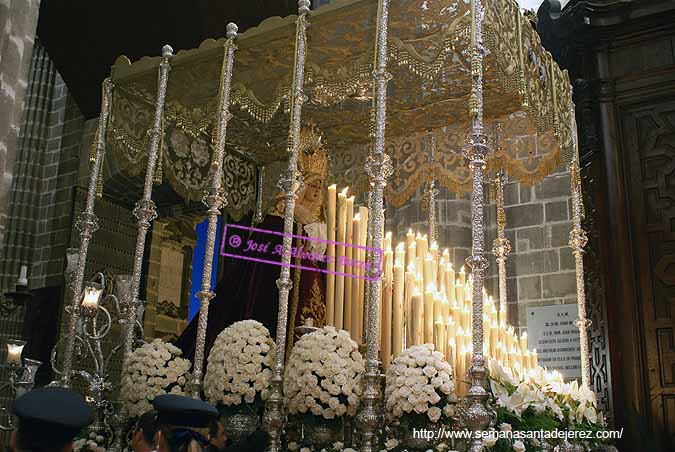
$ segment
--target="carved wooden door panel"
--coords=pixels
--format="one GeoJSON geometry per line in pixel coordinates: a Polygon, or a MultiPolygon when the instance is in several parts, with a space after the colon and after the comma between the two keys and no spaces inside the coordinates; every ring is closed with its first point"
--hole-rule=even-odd
{"type": "Polygon", "coordinates": [[[635,338],[643,343],[644,362],[634,364],[642,368],[649,386],[650,414],[653,429],[664,434],[666,441],[672,444],[675,432],[675,317],[673,312],[675,297],[675,100],[653,99],[642,106],[626,110],[622,114],[622,131],[626,166],[625,171],[629,194],[632,247],[638,288],[636,312],[641,316],[642,338],[635,338]]]}

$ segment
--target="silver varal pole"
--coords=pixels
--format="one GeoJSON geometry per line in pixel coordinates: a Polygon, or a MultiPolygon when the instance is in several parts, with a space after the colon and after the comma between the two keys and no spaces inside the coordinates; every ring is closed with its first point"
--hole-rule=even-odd
{"type": "Polygon", "coordinates": [[[365,383],[358,420],[362,433],[360,452],[370,452],[376,450],[376,437],[381,418],[380,401],[381,397],[380,384],[380,373],[378,359],[378,339],[379,305],[381,294],[381,271],[384,217],[383,194],[387,179],[393,172],[390,158],[385,152],[385,141],[387,86],[391,76],[387,71],[388,8],[389,0],[379,0],[378,8],[376,44],[373,76],[375,88],[375,135],[374,146],[366,161],[366,169],[371,185],[371,203],[369,215],[372,220],[372,248],[380,251],[379,256],[380,265],[370,267],[368,273],[371,278],[368,297],[368,332],[366,346],[365,383]]]}
{"type": "Polygon", "coordinates": [[[580,338],[582,378],[582,384],[590,389],[591,384],[589,336],[588,331],[593,323],[587,318],[585,294],[583,258],[584,248],[588,241],[586,233],[581,226],[582,208],[581,183],[577,141],[577,133],[574,109],[574,104],[570,105],[570,123],[574,156],[570,168],[573,216],[573,228],[569,236],[569,244],[572,249],[575,259],[578,317],[575,324],[579,330],[580,338]]]}
{"type": "Polygon", "coordinates": [[[225,53],[221,73],[219,120],[212,164],[212,176],[210,189],[206,191],[203,201],[208,208],[208,219],[207,238],[204,258],[201,291],[197,293],[200,303],[200,308],[191,386],[191,394],[193,398],[200,398],[205,348],[205,342],[208,317],[208,310],[210,301],[215,295],[211,288],[212,267],[219,216],[222,208],[226,205],[226,198],[222,186],[224,150],[227,127],[231,114],[229,110],[230,104],[230,93],[234,55],[236,48],[235,41],[238,28],[234,23],[229,23],[226,28],[227,38],[224,48],[225,53]]]}
{"type": "Polygon", "coordinates": [[[80,233],[80,239],[79,254],[72,284],[72,296],[71,303],[65,308],[69,316],[65,340],[63,368],[63,374],[59,384],[64,387],[70,387],[73,364],[73,358],[79,315],[79,308],[83,286],[85,269],[89,244],[92,237],[99,227],[98,218],[94,212],[96,193],[101,175],[101,168],[105,151],[105,144],[106,130],[111,107],[113,82],[108,78],[103,81],[101,115],[100,113],[95,155],[93,163],[90,169],[90,177],[86,200],[85,209],[77,219],[76,226],[80,233]]]}
{"type": "MultiPolygon", "coordinates": [[[[470,103],[472,126],[464,151],[472,171],[471,215],[472,219],[472,255],[467,258],[466,263],[472,269],[473,283],[472,303],[473,311],[472,323],[473,357],[470,373],[471,383],[467,396],[469,404],[465,414],[465,420],[467,427],[475,432],[486,430],[492,416],[486,405],[488,394],[485,387],[487,383],[487,373],[483,352],[483,298],[484,274],[488,264],[484,254],[484,230],[483,179],[487,157],[490,151],[483,125],[483,97],[482,93],[484,49],[482,39],[483,8],[480,0],[472,0],[472,42],[473,46],[471,62],[472,89],[470,103]]],[[[470,448],[470,452],[479,452],[483,450],[482,438],[475,436],[470,448]]]]}
{"type": "Polygon", "coordinates": [[[505,177],[503,171],[499,171],[496,176],[495,181],[497,208],[497,222],[498,230],[497,237],[493,243],[493,254],[496,258],[498,266],[499,288],[499,295],[500,309],[503,305],[505,308],[507,302],[506,269],[506,260],[512,249],[510,242],[505,233],[506,221],[504,205],[504,181],[505,177]]]}
{"type": "Polygon", "coordinates": [[[259,167],[256,176],[256,204],[254,217],[253,221],[257,224],[261,223],[264,219],[263,208],[263,198],[264,182],[265,174],[266,170],[264,165],[259,167]]]}
{"type": "Polygon", "coordinates": [[[150,145],[142,197],[136,204],[133,213],[137,220],[138,227],[131,282],[131,302],[124,325],[124,339],[122,353],[122,362],[124,363],[133,348],[137,306],[141,303],[138,299],[142,266],[147,233],[153,220],[157,217],[156,205],[151,199],[153,183],[158,157],[161,136],[163,116],[170,64],[173,50],[168,44],[162,48],[162,60],[159,66],[159,75],[156,107],[152,128],[149,132],[150,136],[150,145]]]}
{"type": "Polygon", "coordinates": [[[429,177],[425,187],[423,196],[427,206],[428,232],[429,242],[431,243],[437,241],[437,227],[435,203],[436,197],[439,193],[439,192],[435,185],[435,176],[436,142],[436,134],[431,130],[428,135],[429,141],[429,152],[428,159],[430,170],[429,177]]]}
{"type": "Polygon", "coordinates": [[[285,205],[284,210],[284,230],[280,276],[276,283],[279,291],[278,316],[276,339],[276,353],[273,373],[270,384],[270,396],[266,403],[266,407],[263,421],[270,436],[270,452],[281,452],[281,436],[283,431],[285,418],[283,410],[283,378],[286,342],[286,333],[288,318],[288,299],[292,284],[290,277],[291,250],[294,221],[294,212],[297,192],[301,184],[301,177],[297,168],[302,105],[304,101],[303,85],[304,79],[304,69],[306,54],[306,30],[308,23],[307,17],[310,10],[310,0],[299,0],[299,12],[296,24],[296,49],[293,80],[291,90],[291,119],[289,127],[288,167],[280,179],[280,186],[284,192],[285,205]]]}

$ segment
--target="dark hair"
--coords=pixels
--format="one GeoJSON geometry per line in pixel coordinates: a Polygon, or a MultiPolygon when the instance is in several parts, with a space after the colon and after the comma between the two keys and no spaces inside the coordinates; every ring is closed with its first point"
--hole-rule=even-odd
{"type": "Polygon", "coordinates": [[[157,429],[157,425],[156,420],[157,414],[155,410],[150,410],[140,416],[136,424],[134,431],[141,430],[145,440],[148,444],[153,445],[155,436],[157,429]]]}
{"type": "Polygon", "coordinates": [[[167,444],[170,451],[173,452],[203,452],[208,442],[204,436],[198,432],[187,428],[164,425],[159,428],[161,428],[162,435],[167,444]]]}
{"type": "Polygon", "coordinates": [[[36,421],[20,421],[16,434],[16,445],[18,450],[26,452],[62,452],[66,445],[70,443],[77,434],[77,431],[56,427],[52,424],[36,421]]]}

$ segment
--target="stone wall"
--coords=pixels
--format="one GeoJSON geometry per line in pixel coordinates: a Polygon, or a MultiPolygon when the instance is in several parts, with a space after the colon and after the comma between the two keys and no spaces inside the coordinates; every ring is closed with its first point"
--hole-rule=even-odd
{"type": "Polygon", "coordinates": [[[63,281],[63,257],[69,241],[73,215],[73,190],[76,183],[83,125],[83,118],[46,51],[38,41],[35,45],[26,95],[24,117],[17,149],[17,157],[8,207],[7,230],[0,269],[0,290],[12,289],[22,265],[28,265],[29,288],[33,289],[61,285],[63,281]]]}
{"type": "Polygon", "coordinates": [[[10,193],[13,177],[16,158],[16,147],[23,115],[24,94],[26,90],[30,63],[38,17],[40,0],[2,0],[0,4],[0,162],[0,244],[4,243],[10,193]]]}
{"type": "MultiPolygon", "coordinates": [[[[458,195],[440,187],[439,193],[436,197],[436,218],[439,246],[441,250],[448,248],[454,266],[457,270],[464,265],[466,257],[471,253],[471,223],[469,195],[458,195]]],[[[428,212],[422,205],[423,188],[419,188],[417,192],[409,201],[398,209],[388,206],[385,213],[386,221],[386,231],[392,231],[394,239],[393,244],[405,240],[405,235],[410,227],[415,232],[428,233],[428,212]]]]}
{"type": "MultiPolygon", "coordinates": [[[[565,167],[560,167],[558,171],[533,187],[526,187],[516,182],[508,182],[505,186],[505,210],[507,226],[506,232],[512,246],[512,251],[507,260],[507,293],[509,322],[521,330],[527,327],[526,312],[528,307],[565,303],[576,303],[576,286],[574,260],[568,244],[569,233],[572,227],[571,216],[570,177],[565,167]]],[[[495,223],[495,209],[491,208],[488,220],[491,224],[495,223]]],[[[496,274],[496,262],[492,256],[491,261],[492,273],[496,274]]],[[[493,284],[496,289],[496,277],[493,276],[493,284]]],[[[499,291],[492,290],[496,298],[499,291]]]]}

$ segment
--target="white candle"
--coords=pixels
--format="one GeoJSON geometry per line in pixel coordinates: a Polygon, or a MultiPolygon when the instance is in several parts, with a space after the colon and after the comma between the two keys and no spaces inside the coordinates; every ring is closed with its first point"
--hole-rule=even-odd
{"type": "Polygon", "coordinates": [[[435,288],[433,284],[429,284],[426,288],[424,295],[424,339],[424,343],[428,344],[433,343],[434,335],[434,300],[435,288]]]}
{"type": "MultiPolygon", "coordinates": [[[[345,276],[344,283],[344,302],[343,321],[344,329],[352,333],[352,338],[355,339],[356,332],[351,332],[352,323],[352,287],[354,279],[351,275],[354,273],[351,261],[353,260],[354,250],[353,246],[345,246],[345,260],[344,273],[350,276],[345,276]]],[[[345,241],[347,245],[353,245],[353,240],[354,216],[353,209],[355,197],[352,196],[346,199],[346,220],[345,241]]]]}
{"type": "Polygon", "coordinates": [[[337,201],[338,211],[336,241],[338,242],[336,246],[336,270],[337,274],[335,280],[335,327],[339,330],[344,328],[344,266],[345,246],[344,247],[345,238],[347,213],[346,206],[347,192],[348,188],[345,188],[342,192],[338,194],[338,203],[337,201]]]}
{"type": "Polygon", "coordinates": [[[28,286],[27,273],[27,266],[23,264],[20,268],[20,274],[16,284],[19,286],[28,286]]]}
{"type": "Polygon", "coordinates": [[[335,322],[335,250],[336,228],[336,185],[334,184],[328,187],[327,228],[327,234],[328,242],[326,255],[328,259],[327,264],[327,268],[328,272],[326,276],[326,325],[334,326],[335,322]]]}
{"type": "Polygon", "coordinates": [[[527,331],[523,332],[520,338],[520,351],[524,356],[527,350],[528,340],[527,331]]]}
{"type": "Polygon", "coordinates": [[[84,290],[84,296],[82,302],[82,307],[92,309],[96,309],[98,306],[99,299],[102,292],[101,288],[93,286],[86,286],[84,290]]]}
{"type": "MultiPolygon", "coordinates": [[[[392,328],[393,328],[392,347],[393,356],[398,357],[402,351],[403,319],[403,310],[404,298],[403,294],[404,288],[404,276],[403,259],[401,259],[393,266],[393,278],[394,280],[392,297],[393,301],[392,328]]],[[[399,247],[397,247],[398,252],[399,247]]]]}
{"type": "Polygon", "coordinates": [[[23,349],[25,345],[24,341],[15,340],[7,341],[7,364],[12,365],[21,365],[21,357],[23,349]]]}

